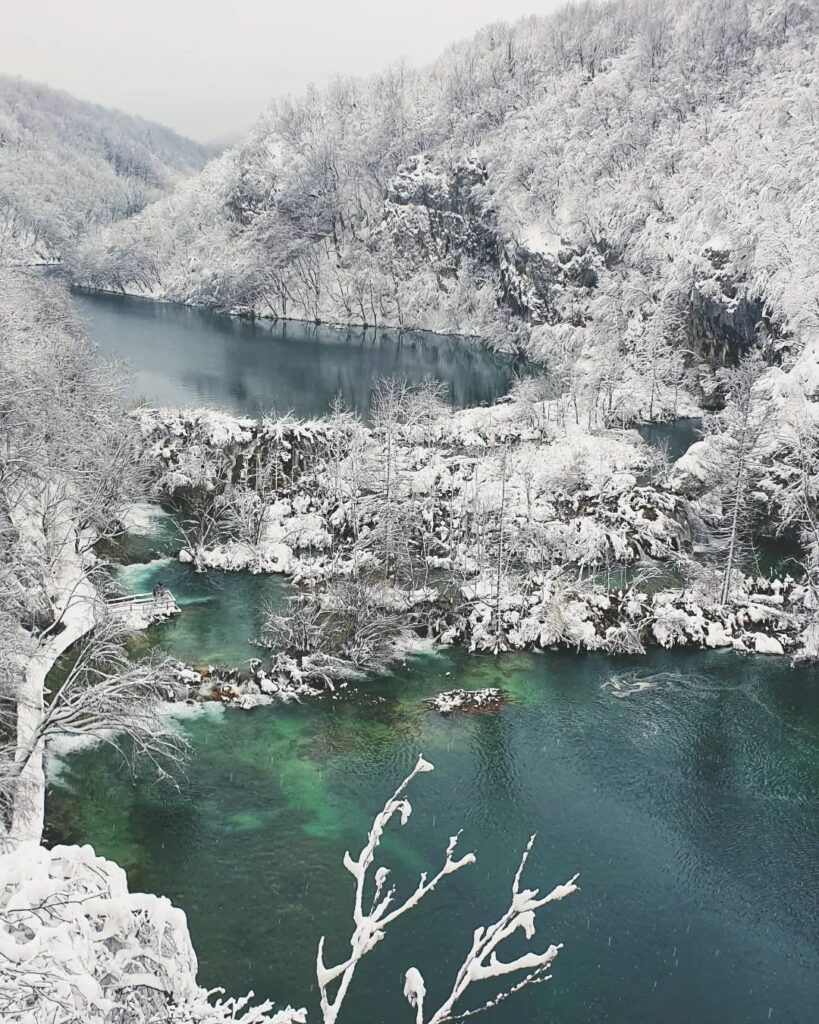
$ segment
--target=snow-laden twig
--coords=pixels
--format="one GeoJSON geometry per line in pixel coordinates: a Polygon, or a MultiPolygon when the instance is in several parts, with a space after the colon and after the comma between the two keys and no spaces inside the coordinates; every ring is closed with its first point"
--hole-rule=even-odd
{"type": "MultiPolygon", "coordinates": [[[[523,854],[512,885],[512,896],[508,910],[493,924],[475,929],[471,947],[458,972],[450,993],[437,1011],[427,1018],[429,1024],[442,1024],[447,1021],[460,1020],[491,1008],[529,984],[550,980],[549,968],[561,949],[563,944],[550,944],[543,953],[529,951],[508,962],[498,958],[498,947],[519,930],[530,940],[535,936],[536,911],[548,904],[560,900],[577,891],[577,874],[564,884],[556,886],[547,896],[539,898],[539,889],[521,888],[521,877],[535,840],[532,834],[523,854]],[[456,1006],[472,983],[502,977],[519,972],[526,972],[523,978],[507,989],[503,990],[475,1010],[457,1011],[456,1006]]],[[[416,1011],[416,1024],[424,1024],[424,1009],[425,987],[422,976],[415,967],[407,970],[404,993],[416,1011]]]]}
{"type": "MultiPolygon", "coordinates": [[[[399,917],[416,906],[444,877],[476,862],[474,853],[455,857],[459,834],[450,837],[443,866],[431,880],[423,872],[414,891],[402,902],[395,906],[396,886],[386,887],[389,869],[379,866],[374,875],[375,890],[369,910],[365,911],[364,892],[367,875],[387,824],[397,814],[403,827],[413,810],[404,794],[416,776],[434,769],[420,754],[416,765],[375,818],[366,843],[355,861],[345,852],[344,865],[355,879],[354,930],[347,959],[332,968],[324,964],[324,937],[318,942],[317,975],[324,1024],[335,1024],[359,962],[385,935],[387,927],[399,917]],[[334,994],[329,989],[337,982],[334,994]]],[[[494,924],[474,931],[472,946],[457,974],[449,996],[427,1021],[432,1024],[463,1018],[492,1007],[528,984],[549,980],[548,968],[563,946],[552,944],[542,953],[528,952],[510,961],[498,959],[498,946],[520,930],[531,940],[535,933],[536,910],[576,892],[576,875],[541,899],[538,890],[521,888],[521,876],[535,839],[534,834],[528,842],[513,882],[510,907],[494,924]],[[519,972],[526,972],[523,978],[476,1009],[456,1012],[456,1005],[472,983],[519,972]]],[[[412,966],[405,974],[404,996],[416,1011],[416,1024],[424,1024],[425,982],[420,972],[412,966]]]]}
{"type": "Polygon", "coordinates": [[[396,814],[404,826],[412,813],[410,802],[403,795],[416,775],[434,770],[433,766],[420,755],[414,769],[400,785],[375,818],[366,843],[355,862],[347,851],[344,856],[344,866],[354,878],[356,884],[353,917],[355,928],[350,941],[351,952],[346,960],[333,967],[327,967],[324,962],[324,936],[319,942],[317,958],[317,976],[324,1024],[334,1024],[359,962],[385,936],[386,928],[399,917],[414,907],[445,877],[476,861],[472,852],[455,859],[458,835],[450,837],[444,865],[430,880],[426,872],[422,874],[414,891],[404,902],[394,907],[396,888],[392,885],[385,890],[389,869],[382,866],[375,872],[375,891],[369,911],[364,910],[364,893],[366,877],[386,826],[396,814]],[[339,982],[335,994],[331,995],[329,988],[335,982],[339,982]]]}

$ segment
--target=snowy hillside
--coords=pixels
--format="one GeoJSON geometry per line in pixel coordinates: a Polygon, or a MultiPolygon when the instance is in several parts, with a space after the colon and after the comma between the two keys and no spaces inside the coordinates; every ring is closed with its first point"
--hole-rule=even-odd
{"type": "Polygon", "coordinates": [[[586,373],[589,356],[619,366],[639,352],[639,370],[675,374],[675,351],[692,348],[719,363],[761,337],[777,345],[816,320],[819,256],[814,228],[819,192],[812,166],[819,141],[819,62],[816,5],[805,0],[670,0],[664,3],[624,0],[571,6],[551,17],[490,26],[422,71],[395,66],[374,79],[338,81],[325,91],[274,102],[245,140],[167,198],[88,240],[76,262],[76,277],[92,284],[225,308],[248,307],[262,314],[356,323],[401,325],[484,335],[500,346],[516,345],[570,373],[586,373]]]}
{"type": "Polygon", "coordinates": [[[133,214],[171,190],[181,178],[201,170],[206,158],[204,148],[162,126],[111,109],[78,100],[67,94],[35,83],[0,75],[0,263],[53,261],[66,255],[86,231],[133,214]]]}

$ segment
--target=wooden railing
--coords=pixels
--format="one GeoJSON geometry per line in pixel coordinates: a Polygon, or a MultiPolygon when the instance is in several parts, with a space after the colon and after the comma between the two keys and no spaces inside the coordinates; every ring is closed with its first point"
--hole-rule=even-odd
{"type": "Polygon", "coordinates": [[[129,595],[109,599],[105,602],[111,610],[116,613],[145,608],[149,613],[162,614],[171,614],[179,611],[177,603],[172,593],[168,590],[164,590],[161,594],[155,594],[151,592],[129,595]]]}

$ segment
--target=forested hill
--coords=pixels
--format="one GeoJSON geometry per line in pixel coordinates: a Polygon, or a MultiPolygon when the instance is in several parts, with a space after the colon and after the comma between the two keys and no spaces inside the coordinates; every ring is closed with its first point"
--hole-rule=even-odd
{"type": "Polygon", "coordinates": [[[96,285],[224,307],[309,319],[401,325],[480,334],[581,371],[590,357],[620,366],[624,354],[651,351],[653,364],[692,346],[720,361],[761,337],[775,345],[815,323],[819,285],[817,152],[819,148],[819,58],[814,0],[623,0],[572,5],[552,16],[490,26],[420,71],[398,66],[368,80],[338,80],[327,89],[273,102],[246,139],[166,198],[87,241],[74,268],[77,278],[96,285]]]}
{"type": "Polygon", "coordinates": [[[205,148],[165,127],[107,108],[79,100],[63,92],[17,78],[0,75],[0,263],[54,260],[63,257],[87,231],[132,215],[173,189],[180,179],[200,170],[206,161],[205,148]]]}

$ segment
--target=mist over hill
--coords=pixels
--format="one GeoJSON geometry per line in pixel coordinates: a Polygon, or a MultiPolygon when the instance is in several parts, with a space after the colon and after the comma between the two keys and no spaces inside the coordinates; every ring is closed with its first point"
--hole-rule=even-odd
{"type": "Polygon", "coordinates": [[[67,256],[83,235],[93,229],[132,215],[173,189],[184,178],[202,169],[208,155],[205,148],[165,127],[121,112],[77,99],[64,92],[18,78],[0,75],[0,263],[54,261],[67,256]]]}

